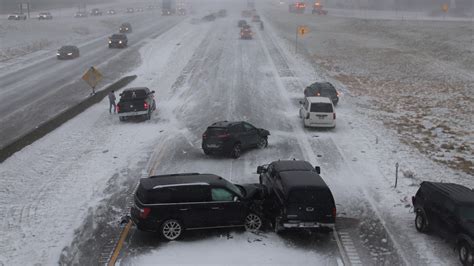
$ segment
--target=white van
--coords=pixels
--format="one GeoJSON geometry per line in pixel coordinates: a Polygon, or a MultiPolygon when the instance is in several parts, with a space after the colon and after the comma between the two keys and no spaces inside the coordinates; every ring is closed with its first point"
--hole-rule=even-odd
{"type": "Polygon", "coordinates": [[[304,101],[300,101],[301,107],[299,113],[305,127],[317,127],[336,128],[336,115],[332,101],[326,97],[306,97],[304,101]]]}

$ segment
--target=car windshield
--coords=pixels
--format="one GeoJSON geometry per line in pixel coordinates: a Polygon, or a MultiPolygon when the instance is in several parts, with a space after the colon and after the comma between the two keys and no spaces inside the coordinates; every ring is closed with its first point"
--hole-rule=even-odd
{"type": "Polygon", "coordinates": [[[113,39],[124,39],[125,38],[124,35],[119,34],[115,34],[110,37],[113,39]]]}
{"type": "Polygon", "coordinates": [[[242,187],[242,191],[237,185],[235,185],[229,182],[226,182],[226,187],[241,198],[244,197],[243,189],[242,187]]]}
{"type": "Polygon", "coordinates": [[[460,207],[459,210],[460,216],[464,219],[471,221],[474,221],[474,206],[462,206],[464,207],[460,207]]]}
{"type": "Polygon", "coordinates": [[[333,108],[331,104],[329,103],[311,103],[310,113],[311,112],[318,112],[327,113],[331,113],[333,112],[333,108]]]}

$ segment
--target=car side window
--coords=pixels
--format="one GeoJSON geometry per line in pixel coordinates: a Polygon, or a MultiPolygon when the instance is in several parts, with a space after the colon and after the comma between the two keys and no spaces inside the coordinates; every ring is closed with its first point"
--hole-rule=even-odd
{"type": "Polygon", "coordinates": [[[239,133],[243,131],[243,127],[239,124],[235,124],[237,125],[234,125],[230,128],[232,132],[239,133]]]}
{"type": "Polygon", "coordinates": [[[255,129],[255,127],[247,123],[243,123],[243,127],[244,127],[246,131],[250,131],[255,129]]]}
{"type": "Polygon", "coordinates": [[[226,190],[227,189],[219,188],[213,188],[211,189],[212,201],[233,201],[233,194],[226,190]]]}

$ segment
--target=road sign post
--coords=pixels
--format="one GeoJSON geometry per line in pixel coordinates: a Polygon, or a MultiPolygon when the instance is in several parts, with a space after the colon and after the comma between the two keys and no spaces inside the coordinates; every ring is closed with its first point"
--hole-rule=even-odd
{"type": "Polygon", "coordinates": [[[307,34],[309,33],[309,28],[307,26],[303,25],[299,25],[296,30],[295,45],[295,53],[297,53],[298,43],[298,36],[303,37],[307,34]]]}
{"type": "Polygon", "coordinates": [[[102,79],[103,76],[102,75],[95,67],[91,66],[82,77],[83,80],[91,87],[92,91],[91,95],[94,95],[95,93],[95,89],[98,84],[102,79]]]}

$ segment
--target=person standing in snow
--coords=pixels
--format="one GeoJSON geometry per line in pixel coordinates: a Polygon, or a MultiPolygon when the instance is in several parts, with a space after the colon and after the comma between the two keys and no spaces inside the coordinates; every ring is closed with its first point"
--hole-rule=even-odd
{"type": "Polygon", "coordinates": [[[109,113],[113,113],[112,112],[111,110],[113,106],[114,110],[113,108],[114,113],[116,113],[116,105],[115,100],[116,102],[116,97],[113,90],[108,93],[109,103],[110,103],[109,106],[109,113]]]}

